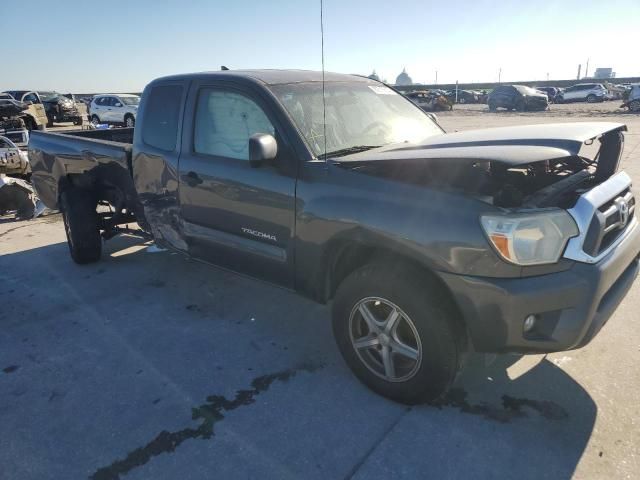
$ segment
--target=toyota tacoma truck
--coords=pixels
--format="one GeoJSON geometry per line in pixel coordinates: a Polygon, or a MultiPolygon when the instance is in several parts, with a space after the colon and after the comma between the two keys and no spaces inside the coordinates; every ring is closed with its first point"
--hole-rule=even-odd
{"type": "Polygon", "coordinates": [[[123,231],[123,225],[136,221],[160,245],[197,259],[279,284],[320,302],[332,304],[333,331],[341,354],[356,376],[373,390],[392,399],[409,404],[439,399],[453,382],[467,352],[557,352],[585,346],[605,324],[634,282],[639,266],[640,236],[630,175],[618,170],[626,127],[616,123],[545,124],[445,133],[435,121],[395,90],[368,78],[320,72],[263,70],[186,74],[156,79],[144,89],[135,128],[55,133],[33,132],[29,145],[33,185],[45,205],[62,211],[71,258],[79,264],[99,261],[103,241],[123,231]]]}

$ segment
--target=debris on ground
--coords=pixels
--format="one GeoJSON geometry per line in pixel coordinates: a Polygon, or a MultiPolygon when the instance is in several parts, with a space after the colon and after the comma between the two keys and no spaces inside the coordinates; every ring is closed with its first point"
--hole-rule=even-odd
{"type": "Polygon", "coordinates": [[[4,176],[0,176],[0,215],[5,215],[13,211],[16,220],[24,220],[36,218],[44,213],[47,209],[37,197],[31,185],[26,181],[22,179],[4,176]]]}
{"type": "Polygon", "coordinates": [[[157,253],[164,252],[167,250],[166,249],[159,247],[155,244],[154,244],[147,246],[146,251],[148,253],[157,253]]]}

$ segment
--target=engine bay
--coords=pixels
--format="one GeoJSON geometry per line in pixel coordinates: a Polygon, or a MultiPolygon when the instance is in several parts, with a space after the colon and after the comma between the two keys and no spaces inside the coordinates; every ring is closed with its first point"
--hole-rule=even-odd
{"type": "MultiPolygon", "coordinates": [[[[622,149],[623,136],[620,132],[615,131],[603,135],[584,144],[584,150],[594,150],[590,158],[584,155],[582,149],[579,154],[527,163],[509,163],[490,160],[455,162],[448,158],[409,159],[376,161],[352,163],[347,161],[342,165],[355,171],[415,185],[426,186],[474,197],[486,203],[503,208],[534,208],[557,207],[567,209],[573,207],[580,195],[606,180],[617,171],[622,149]]],[[[469,156],[474,155],[470,149],[469,156]]]]}

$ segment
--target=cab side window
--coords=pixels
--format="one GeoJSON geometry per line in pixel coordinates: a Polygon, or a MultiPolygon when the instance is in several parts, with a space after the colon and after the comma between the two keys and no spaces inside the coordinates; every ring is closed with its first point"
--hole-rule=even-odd
{"type": "Polygon", "coordinates": [[[179,85],[160,85],[152,88],[149,92],[144,112],[144,122],[142,122],[142,138],[144,143],[161,150],[170,152],[175,150],[177,143],[178,127],[180,120],[180,112],[182,103],[183,87],[179,85]]]}
{"type": "Polygon", "coordinates": [[[251,98],[239,93],[216,89],[207,88],[200,91],[197,103],[194,130],[194,149],[196,153],[242,160],[249,160],[248,142],[250,137],[256,133],[263,133],[275,135],[274,127],[263,110],[251,98]]]}

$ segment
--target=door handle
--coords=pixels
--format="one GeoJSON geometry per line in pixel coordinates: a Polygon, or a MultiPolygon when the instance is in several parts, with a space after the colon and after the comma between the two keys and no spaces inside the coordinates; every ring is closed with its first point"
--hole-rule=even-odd
{"type": "Polygon", "coordinates": [[[197,173],[193,171],[191,171],[184,175],[183,178],[184,180],[189,186],[194,187],[204,182],[203,181],[200,177],[199,177],[197,173]]]}

